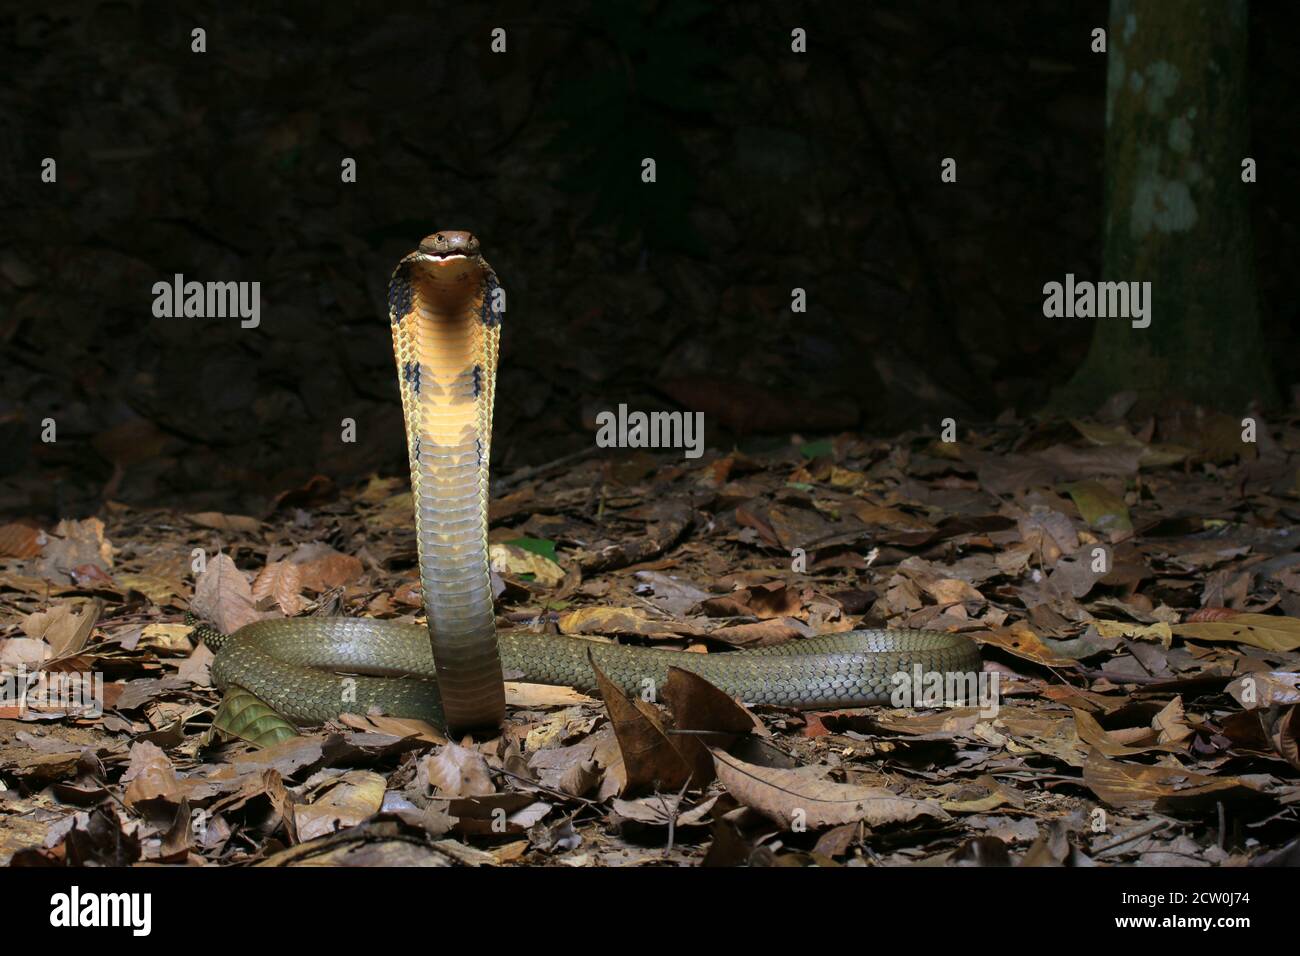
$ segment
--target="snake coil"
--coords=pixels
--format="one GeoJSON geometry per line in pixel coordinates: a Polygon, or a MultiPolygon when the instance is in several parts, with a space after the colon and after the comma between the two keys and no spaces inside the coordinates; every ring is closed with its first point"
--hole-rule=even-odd
{"type": "Polygon", "coordinates": [[[808,709],[889,702],[895,674],[979,671],[981,661],[973,643],[960,636],[934,631],[860,630],[724,654],[695,654],[601,643],[557,635],[496,634],[488,558],[488,468],[499,337],[505,302],[495,273],[481,254],[478,240],[469,232],[443,231],[429,236],[394,269],[387,293],[406,431],[423,602],[428,626],[364,618],[304,618],[255,622],[226,637],[206,627],[199,632],[217,653],[211,670],[218,687],[238,685],[256,694],[290,720],[305,725],[376,707],[391,715],[426,718],[456,731],[500,725],[504,714],[503,668],[523,680],[596,690],[588,657],[629,694],[661,686],[671,665],[690,670],[742,700],[808,709]]]}

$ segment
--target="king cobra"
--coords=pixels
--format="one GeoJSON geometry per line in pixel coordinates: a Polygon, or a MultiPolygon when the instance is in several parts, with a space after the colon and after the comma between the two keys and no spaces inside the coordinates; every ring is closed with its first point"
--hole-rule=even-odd
{"type": "Polygon", "coordinates": [[[979,654],[969,639],[937,631],[872,629],[829,634],[778,645],[708,655],[628,646],[557,635],[509,632],[496,635],[487,541],[488,471],[498,346],[505,301],[495,273],[482,256],[478,240],[469,232],[445,231],[430,235],[397,265],[388,287],[388,305],[405,422],[423,603],[428,626],[367,618],[316,617],[258,621],[226,637],[204,626],[199,633],[217,653],[210,670],[218,688],[243,687],[298,725],[320,724],[344,712],[367,713],[374,707],[389,715],[427,719],[454,731],[498,727],[504,719],[504,672],[525,681],[597,690],[592,663],[625,692],[637,694],[663,685],[671,665],[691,671],[742,701],[808,709],[889,703],[897,674],[970,673],[981,669],[979,654]]]}

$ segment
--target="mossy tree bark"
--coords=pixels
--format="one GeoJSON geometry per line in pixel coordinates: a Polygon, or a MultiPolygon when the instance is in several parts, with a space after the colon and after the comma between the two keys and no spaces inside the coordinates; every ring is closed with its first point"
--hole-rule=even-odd
{"type": "Polygon", "coordinates": [[[1236,411],[1252,398],[1274,398],[1272,380],[1261,340],[1247,189],[1242,164],[1248,155],[1247,48],[1247,5],[1245,0],[1112,0],[1109,26],[1105,169],[1104,281],[1151,281],[1150,326],[1138,329],[1122,318],[1097,318],[1089,355],[1071,382],[1056,395],[1056,405],[1071,409],[1094,408],[1116,391],[1135,390],[1146,400],[1182,396],[1212,407],[1236,411]]]}

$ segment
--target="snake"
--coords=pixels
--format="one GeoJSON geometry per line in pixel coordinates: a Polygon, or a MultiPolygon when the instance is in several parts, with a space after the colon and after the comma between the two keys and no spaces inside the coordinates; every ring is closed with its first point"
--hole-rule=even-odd
{"type": "Polygon", "coordinates": [[[733,651],[698,653],[604,642],[579,636],[496,629],[488,544],[489,461],[500,333],[506,310],[505,292],[471,231],[438,231],[398,262],[389,280],[387,300],[406,433],[424,625],[387,619],[313,616],[252,621],[230,634],[200,624],[199,637],[215,652],[210,673],[218,689],[243,688],[299,726],[320,725],[346,712],[420,718],[457,732],[499,727],[505,718],[505,677],[533,683],[565,685],[590,694],[601,690],[594,668],[626,693],[653,699],[674,667],[689,671],[743,702],[807,710],[891,703],[900,674],[976,674],[982,663],[974,643],[964,636],[936,630],[858,629],[733,651]]]}

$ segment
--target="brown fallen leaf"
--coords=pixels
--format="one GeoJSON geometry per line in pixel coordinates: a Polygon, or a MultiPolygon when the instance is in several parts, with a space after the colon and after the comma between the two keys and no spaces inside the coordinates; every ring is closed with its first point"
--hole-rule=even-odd
{"type": "Polygon", "coordinates": [[[177,580],[156,574],[120,572],[115,576],[116,582],[120,587],[142,594],[155,604],[161,606],[169,604],[173,598],[185,593],[187,589],[177,580]]]}
{"type": "Polygon", "coordinates": [[[712,781],[714,772],[709,747],[727,748],[740,736],[754,732],[759,725],[748,711],[728,695],[698,675],[675,667],[669,667],[667,680],[661,690],[661,696],[670,709],[677,748],[694,766],[694,784],[701,788],[712,781]]]}
{"type": "Polygon", "coordinates": [[[104,570],[113,568],[113,546],[104,536],[104,523],[99,518],[91,517],[80,521],[66,519],[59,522],[53,531],[48,533],[50,539],[43,548],[39,559],[35,562],[34,571],[42,578],[60,584],[70,583],[70,570],[90,564],[104,570]]]}
{"type": "Polygon", "coordinates": [[[592,704],[597,703],[596,699],[565,686],[549,685],[507,680],[505,684],[507,706],[531,709],[550,707],[566,707],[578,704],[592,704]]]}
{"type": "Polygon", "coordinates": [[[631,700],[603,673],[589,653],[588,658],[611,720],[623,759],[626,781],[620,792],[622,796],[632,796],[648,791],[679,791],[693,778],[691,761],[679,748],[674,738],[670,737],[653,705],[639,699],[631,700]]]}
{"type": "Polygon", "coordinates": [[[1115,808],[1142,807],[1172,811],[1177,809],[1194,810],[1212,807],[1215,803],[1252,798],[1263,798],[1263,794],[1239,778],[1232,776],[1211,776],[1176,767],[1134,764],[1108,759],[1095,749],[1090,752],[1084,767],[1083,781],[1102,801],[1115,808]]]}
{"type": "Polygon", "coordinates": [[[787,587],[784,582],[776,581],[737,590],[722,596],[709,598],[701,603],[701,610],[710,616],[753,616],[763,619],[777,618],[798,615],[802,609],[802,601],[797,589],[787,587]]]}
{"type": "Polygon", "coordinates": [[[257,519],[249,516],[229,514],[217,512],[203,512],[184,515],[187,520],[198,526],[231,533],[255,533],[261,528],[261,522],[257,519]]]}
{"type": "Polygon", "coordinates": [[[322,543],[314,543],[301,545],[288,559],[299,566],[302,587],[320,593],[353,583],[363,575],[364,567],[359,559],[352,555],[344,554],[322,543]]]}
{"type": "Polygon", "coordinates": [[[416,778],[424,793],[447,797],[483,796],[496,793],[486,761],[478,751],[448,743],[435,753],[426,755],[419,761],[416,778]]]}
{"type": "Polygon", "coordinates": [[[263,619],[264,615],[256,609],[250,585],[243,573],[235,565],[233,560],[222,551],[207,560],[206,566],[196,579],[191,608],[196,615],[212,622],[221,632],[230,634],[247,624],[263,619]]]}
{"type": "Polygon", "coordinates": [[[39,555],[44,545],[48,542],[49,538],[41,529],[22,523],[9,523],[0,526],[0,557],[27,559],[39,555]]]}
{"type": "Polygon", "coordinates": [[[338,490],[332,478],[318,474],[299,487],[282,492],[276,496],[268,510],[272,513],[289,508],[313,508],[334,501],[338,496],[338,490]]]}
{"type": "Polygon", "coordinates": [[[82,623],[82,616],[73,612],[73,603],[65,602],[51,607],[45,611],[36,612],[25,617],[21,623],[22,630],[28,637],[45,641],[50,645],[51,656],[58,657],[80,650],[89,634],[89,628],[79,637],[78,633],[82,623]]]}
{"type": "Polygon", "coordinates": [[[1247,710],[1282,705],[1300,704],[1300,673],[1288,672],[1256,672],[1238,677],[1224,689],[1247,710]]]}
{"type": "Polygon", "coordinates": [[[556,623],[561,633],[573,635],[616,635],[653,637],[669,639],[681,636],[698,636],[705,633],[701,627],[684,622],[663,620],[650,617],[645,611],[636,608],[604,607],[587,607],[561,614],[556,623]]]}
{"type": "Polygon", "coordinates": [[[0,639],[0,669],[11,669],[24,668],[28,670],[35,670],[47,659],[51,656],[51,647],[43,640],[28,638],[13,638],[9,639],[0,639]]]}
{"type": "Polygon", "coordinates": [[[842,502],[841,507],[864,524],[871,527],[882,527],[890,530],[920,533],[933,532],[937,530],[933,524],[895,508],[877,504],[858,498],[852,498],[842,502]]]}
{"type": "Polygon", "coordinates": [[[1029,626],[1021,622],[1017,622],[1009,627],[997,629],[978,635],[983,642],[1002,649],[1014,655],[1039,664],[1054,667],[1077,667],[1077,661],[1058,655],[1048,648],[1029,626]]]}
{"type": "Polygon", "coordinates": [[[126,784],[123,800],[128,807],[135,809],[146,803],[162,802],[175,806],[183,799],[183,791],[174,768],[166,753],[154,744],[146,741],[136,741],[131,747],[127,772],[121,777],[121,783],[126,784]]]}
{"type": "Polygon", "coordinates": [[[363,733],[381,733],[404,739],[416,739],[435,744],[444,744],[448,742],[446,737],[441,730],[431,723],[414,718],[399,718],[378,714],[361,715],[349,713],[339,714],[339,722],[363,733]]]}
{"type": "Polygon", "coordinates": [[[294,805],[292,809],[298,839],[305,842],[358,824],[379,812],[383,805],[386,781],[382,775],[370,771],[352,770],[326,782],[319,790],[319,795],[311,803],[294,805]]]}
{"type": "Polygon", "coordinates": [[[725,642],[734,647],[753,647],[777,644],[811,635],[811,627],[793,618],[781,618],[745,624],[731,625],[714,630],[708,635],[712,639],[725,642]]]}
{"type": "Polygon", "coordinates": [[[1165,742],[1159,740],[1159,732],[1152,727],[1141,728],[1141,733],[1129,736],[1133,739],[1123,739],[1120,735],[1106,732],[1092,715],[1074,708],[1074,718],[1079,739],[1109,757],[1129,755],[1153,751],[1186,752],[1186,745],[1180,742],[1165,742]]]}
{"type": "Polygon", "coordinates": [[[280,609],[287,616],[295,616],[303,610],[304,603],[300,594],[302,578],[300,566],[283,560],[270,563],[262,569],[252,583],[251,592],[255,601],[260,601],[268,597],[273,598],[280,609]]]}
{"type": "Polygon", "coordinates": [[[211,686],[210,665],[215,656],[213,652],[204,644],[200,643],[185,660],[180,661],[177,666],[177,678],[199,686],[211,686]]]}
{"type": "Polygon", "coordinates": [[[861,821],[873,826],[911,821],[923,815],[947,821],[950,816],[935,803],[899,796],[883,788],[838,783],[812,778],[800,771],[765,767],[745,762],[715,748],[712,752],[718,779],[737,801],[763,814],[785,828],[816,829],[861,821]]]}
{"type": "Polygon", "coordinates": [[[940,605],[944,606],[958,604],[968,605],[973,609],[981,607],[987,602],[984,596],[967,582],[954,578],[942,578],[922,583],[923,589],[940,605]]]}

